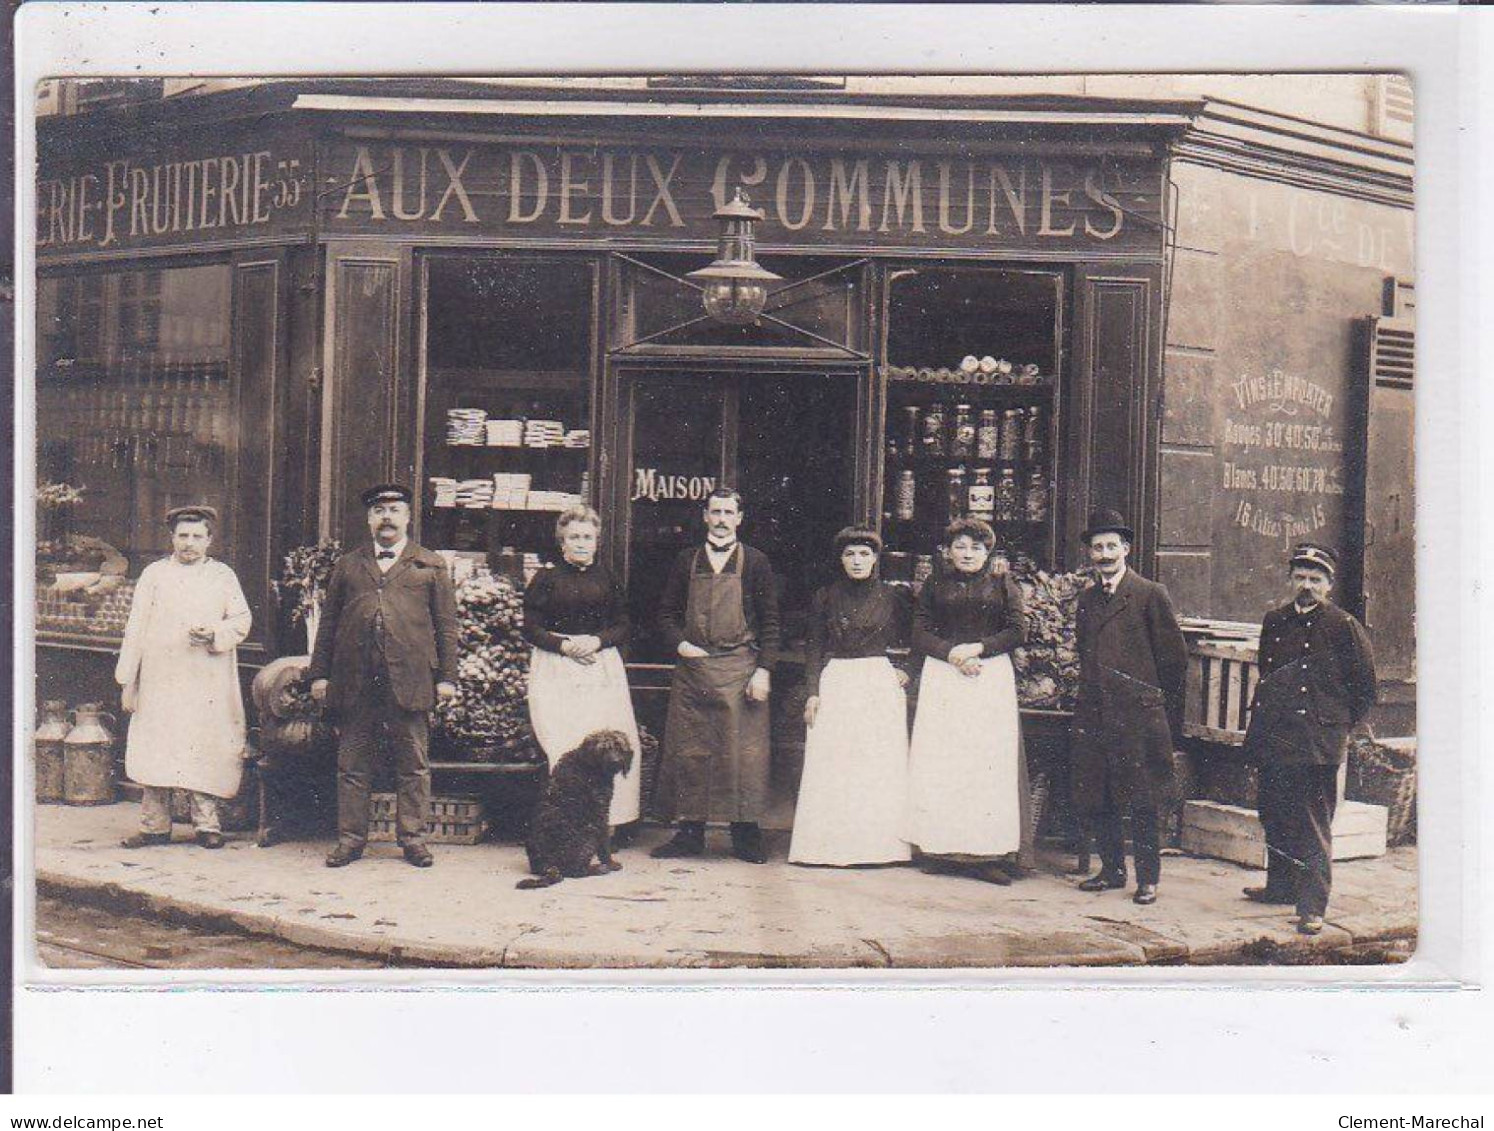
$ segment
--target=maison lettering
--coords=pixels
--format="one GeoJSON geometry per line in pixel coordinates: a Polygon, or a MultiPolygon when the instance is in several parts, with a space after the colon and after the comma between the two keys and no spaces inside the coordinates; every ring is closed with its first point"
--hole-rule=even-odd
{"type": "Polygon", "coordinates": [[[704,501],[716,487],[715,477],[662,474],[655,468],[636,468],[632,502],[645,501],[653,502],[679,500],[704,501]]]}

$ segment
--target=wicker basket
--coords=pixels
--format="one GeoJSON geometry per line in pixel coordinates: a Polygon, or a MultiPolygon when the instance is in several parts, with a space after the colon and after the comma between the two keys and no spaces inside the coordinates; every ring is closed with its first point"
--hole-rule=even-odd
{"type": "Polygon", "coordinates": [[[1360,736],[1350,742],[1345,796],[1350,799],[1384,806],[1388,812],[1387,843],[1391,846],[1416,842],[1416,756],[1414,739],[1389,739],[1381,741],[1360,736]]]}

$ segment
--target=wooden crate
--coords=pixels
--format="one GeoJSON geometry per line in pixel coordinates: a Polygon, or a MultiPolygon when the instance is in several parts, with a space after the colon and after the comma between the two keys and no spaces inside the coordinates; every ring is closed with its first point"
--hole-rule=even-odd
{"type": "Polygon", "coordinates": [[[1258,649],[1254,643],[1213,640],[1195,640],[1190,643],[1185,689],[1183,733],[1188,737],[1231,746],[1243,745],[1248,724],[1251,704],[1259,678],[1258,649]]]}
{"type": "MultiPolygon", "coordinates": [[[[1266,838],[1255,810],[1215,802],[1194,800],[1183,805],[1181,848],[1190,854],[1227,860],[1250,867],[1263,869],[1266,865],[1266,838]]],[[[1346,801],[1338,805],[1333,826],[1333,860],[1344,860],[1384,856],[1387,846],[1387,810],[1382,806],[1346,801]]]]}
{"type": "MultiPolygon", "coordinates": [[[[457,844],[476,844],[488,832],[482,798],[468,795],[455,796],[436,796],[431,799],[430,813],[426,823],[426,839],[432,843],[457,844]]],[[[372,793],[370,801],[369,840],[394,842],[397,838],[397,816],[396,795],[392,793],[372,793]]]]}

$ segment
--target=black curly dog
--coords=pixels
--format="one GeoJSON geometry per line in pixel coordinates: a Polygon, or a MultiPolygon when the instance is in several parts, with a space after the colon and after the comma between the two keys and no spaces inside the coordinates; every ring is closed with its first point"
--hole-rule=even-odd
{"type": "Polygon", "coordinates": [[[565,878],[579,878],[618,870],[623,866],[611,857],[608,816],[617,773],[627,774],[634,755],[627,737],[617,730],[604,730],[591,733],[579,746],[563,755],[552,771],[532,819],[526,850],[534,877],[517,883],[519,889],[541,888],[559,883],[565,878]]]}

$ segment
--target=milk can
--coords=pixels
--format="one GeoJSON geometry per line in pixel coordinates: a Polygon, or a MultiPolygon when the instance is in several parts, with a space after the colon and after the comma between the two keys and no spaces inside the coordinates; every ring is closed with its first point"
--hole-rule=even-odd
{"type": "Polygon", "coordinates": [[[101,703],[80,704],[74,712],[74,725],[63,740],[64,752],[64,799],[68,804],[85,805],[111,804],[115,801],[113,736],[100,719],[106,717],[113,723],[114,717],[101,709],[101,703]]]}
{"type": "Polygon", "coordinates": [[[40,709],[41,719],[33,738],[34,748],[36,801],[43,803],[58,803],[64,800],[64,740],[69,731],[66,702],[61,700],[43,701],[40,709]]]}

